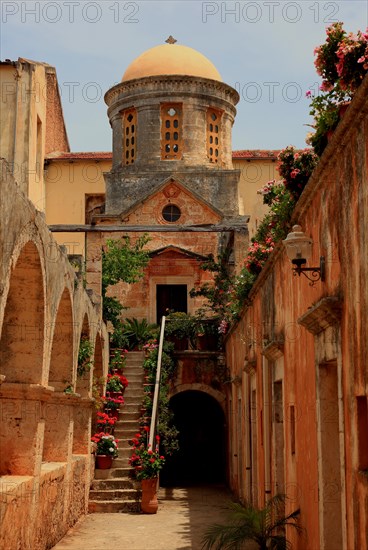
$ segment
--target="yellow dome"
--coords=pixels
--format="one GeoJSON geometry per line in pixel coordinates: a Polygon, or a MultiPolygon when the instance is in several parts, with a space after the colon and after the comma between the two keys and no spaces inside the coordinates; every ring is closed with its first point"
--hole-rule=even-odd
{"type": "Polygon", "coordinates": [[[164,44],[152,48],[144,52],[131,63],[123,75],[122,82],[144,77],[164,75],[181,75],[194,76],[221,81],[223,80],[213,63],[203,55],[190,47],[174,44],[164,44]]]}

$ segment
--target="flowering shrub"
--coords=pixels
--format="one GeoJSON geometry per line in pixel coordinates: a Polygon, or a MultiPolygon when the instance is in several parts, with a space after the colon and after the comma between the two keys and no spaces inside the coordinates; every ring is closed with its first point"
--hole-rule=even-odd
{"type": "Polygon", "coordinates": [[[106,413],[98,411],[97,414],[97,428],[101,431],[108,427],[113,427],[115,424],[117,419],[108,415],[106,413]]]}
{"type": "Polygon", "coordinates": [[[325,43],[315,48],[314,52],[316,56],[315,65],[317,72],[323,78],[321,90],[329,93],[337,84],[341,90],[352,92],[357,89],[364,77],[368,69],[368,28],[365,34],[360,31],[355,34],[351,33],[347,34],[343,27],[343,22],[335,22],[326,29],[327,38],[325,43]]]}
{"type": "Polygon", "coordinates": [[[165,463],[165,457],[159,453],[159,448],[160,436],[156,434],[156,443],[153,451],[148,444],[147,447],[144,442],[142,442],[141,438],[133,438],[132,442],[133,446],[132,448],[133,452],[129,460],[129,464],[134,467],[135,475],[137,480],[157,478],[159,472],[163,467],[165,463]]]}
{"type": "Polygon", "coordinates": [[[334,130],[339,121],[339,107],[351,99],[368,71],[368,28],[365,34],[359,31],[355,34],[351,33],[347,34],[343,27],[343,22],[335,22],[326,29],[327,38],[325,43],[315,48],[314,53],[316,57],[315,64],[318,73],[322,78],[320,89],[322,93],[315,97],[311,91],[307,91],[306,96],[312,99],[310,106],[310,113],[314,118],[313,126],[315,133],[309,135],[307,143],[311,144],[317,154],[321,155],[327,144],[327,133],[334,130]]]}
{"type": "Polygon", "coordinates": [[[147,342],[147,343],[143,345],[142,349],[149,352],[159,347],[158,346],[157,339],[152,339],[147,342]]]}
{"type": "Polygon", "coordinates": [[[91,438],[92,442],[96,443],[96,455],[102,455],[113,456],[114,458],[118,456],[118,440],[113,437],[115,436],[102,432],[94,434],[91,438]]]}
{"type": "Polygon", "coordinates": [[[123,396],[118,396],[120,397],[113,398],[109,396],[104,396],[102,397],[105,407],[105,409],[111,409],[113,410],[121,408],[119,407],[124,404],[124,400],[123,396]]]}
{"type": "Polygon", "coordinates": [[[108,374],[107,379],[106,391],[109,392],[120,392],[124,390],[128,385],[128,381],[126,377],[120,374],[115,373],[117,374],[108,374]]]}
{"type": "Polygon", "coordinates": [[[264,264],[267,260],[269,255],[272,251],[274,247],[274,243],[271,237],[266,238],[266,243],[258,242],[253,242],[252,244],[248,249],[247,255],[244,262],[246,268],[250,273],[257,274],[261,271],[264,264]]]}
{"type": "Polygon", "coordinates": [[[318,161],[317,155],[310,149],[305,149],[301,151],[297,151],[294,146],[288,146],[279,153],[278,158],[279,163],[278,166],[279,175],[283,178],[283,182],[286,188],[291,194],[293,198],[298,199],[306,184],[318,161]]]}
{"type": "MultiPolygon", "coordinates": [[[[294,148],[290,146],[283,150],[279,155],[280,165],[280,173],[284,174],[285,180],[277,182],[274,180],[268,182],[257,192],[263,196],[263,202],[270,206],[270,212],[266,214],[260,224],[249,248],[244,261],[244,266],[237,280],[236,291],[240,300],[247,296],[256,276],[259,274],[268,258],[274,248],[276,243],[285,238],[290,227],[290,221],[293,209],[295,205],[295,201],[291,192],[286,185],[286,181],[292,181],[297,175],[301,183],[302,174],[306,182],[308,172],[306,168],[308,164],[307,160],[311,152],[309,151],[297,153],[294,148]],[[292,174],[296,170],[297,162],[300,162],[301,168],[297,174],[292,174]]],[[[313,163],[311,163],[310,170],[312,169],[313,163]]]]}

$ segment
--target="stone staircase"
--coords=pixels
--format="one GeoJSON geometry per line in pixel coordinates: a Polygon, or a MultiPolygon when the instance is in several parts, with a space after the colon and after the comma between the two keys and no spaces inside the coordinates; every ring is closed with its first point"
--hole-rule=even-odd
{"type": "Polygon", "coordinates": [[[115,425],[114,435],[118,440],[119,457],[113,461],[112,469],[103,470],[95,469],[95,477],[90,491],[89,508],[89,513],[136,512],[140,511],[140,483],[129,478],[130,467],[127,461],[131,455],[131,446],[127,443],[139,430],[140,409],[143,397],[143,371],[142,366],[144,359],[144,352],[128,352],[127,361],[124,373],[129,382],[124,394],[125,403],[120,412],[119,419],[115,425]]]}

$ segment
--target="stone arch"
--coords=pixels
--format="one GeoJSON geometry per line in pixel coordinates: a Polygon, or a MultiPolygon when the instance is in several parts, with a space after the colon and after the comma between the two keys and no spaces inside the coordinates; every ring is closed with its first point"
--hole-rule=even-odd
{"type": "Polygon", "coordinates": [[[94,359],[93,376],[93,380],[99,395],[103,395],[104,385],[103,378],[107,373],[104,372],[103,355],[103,341],[99,333],[97,332],[95,340],[94,349],[94,359]]]}
{"type": "MultiPolygon", "coordinates": [[[[83,454],[85,455],[89,453],[90,445],[91,423],[91,411],[88,398],[92,395],[92,376],[93,368],[86,370],[84,374],[80,377],[76,372],[76,393],[81,395],[82,398],[87,398],[80,401],[80,406],[74,408],[73,421],[73,442],[72,453],[76,455],[83,454]]],[[[78,352],[79,352],[81,340],[85,338],[91,341],[91,335],[89,318],[87,312],[86,312],[83,317],[81,332],[79,333],[78,344],[78,352]]]]}
{"type": "Polygon", "coordinates": [[[172,391],[171,391],[169,396],[170,398],[179,393],[191,390],[198,391],[205,393],[213,397],[218,403],[221,407],[224,413],[226,413],[226,396],[221,392],[205,384],[197,383],[193,383],[189,384],[182,384],[176,385],[172,391]]]}
{"type": "Polygon", "coordinates": [[[179,451],[168,457],[160,478],[163,486],[171,486],[216,483],[224,483],[226,479],[226,460],[227,452],[226,417],[221,402],[222,395],[214,390],[215,394],[205,391],[206,386],[199,384],[187,384],[180,387],[170,397],[170,407],[174,416],[174,423],[179,431],[179,451]]]}
{"type": "Polygon", "coordinates": [[[82,340],[86,339],[91,341],[91,335],[89,319],[87,313],[85,313],[83,319],[82,326],[78,342],[78,347],[76,373],[76,393],[78,393],[83,397],[88,397],[90,396],[92,376],[92,368],[85,371],[83,375],[78,375],[78,359],[79,351],[82,340]]]}
{"type": "Polygon", "coordinates": [[[30,240],[23,245],[20,251],[14,267],[10,274],[9,287],[4,314],[0,344],[0,354],[1,374],[5,375],[7,382],[29,383],[42,384],[43,357],[44,353],[45,301],[43,268],[41,256],[35,242],[30,240]]]}
{"type": "Polygon", "coordinates": [[[61,296],[58,307],[55,323],[53,328],[53,332],[50,363],[49,374],[49,385],[54,387],[55,391],[62,391],[67,387],[72,385],[73,375],[73,314],[71,296],[69,291],[66,287],[61,296]]]}

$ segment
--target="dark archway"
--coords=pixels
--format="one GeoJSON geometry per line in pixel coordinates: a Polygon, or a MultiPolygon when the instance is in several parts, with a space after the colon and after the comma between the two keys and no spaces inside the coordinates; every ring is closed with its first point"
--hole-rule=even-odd
{"type": "Polygon", "coordinates": [[[225,419],[224,413],[220,405],[212,396],[200,391],[189,390],[177,394],[171,398],[170,405],[174,415],[174,422],[180,433],[179,438],[180,450],[171,457],[167,457],[167,461],[160,477],[161,486],[177,486],[216,483],[224,483],[226,479],[226,452],[225,419]]]}

